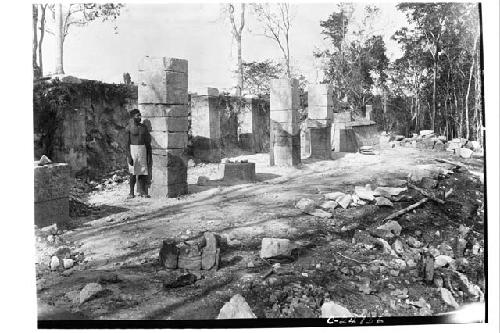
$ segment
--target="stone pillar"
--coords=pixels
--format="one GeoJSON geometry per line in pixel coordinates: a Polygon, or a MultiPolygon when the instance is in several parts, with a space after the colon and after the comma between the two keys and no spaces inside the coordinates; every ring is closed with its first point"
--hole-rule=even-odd
{"type": "Polygon", "coordinates": [[[331,124],[333,116],[333,108],[332,87],[326,84],[317,84],[308,86],[308,116],[307,127],[309,128],[310,136],[310,158],[330,159],[331,155],[331,124]]]}
{"type": "Polygon", "coordinates": [[[248,98],[245,98],[245,102],[240,114],[238,116],[239,135],[238,139],[240,148],[247,151],[252,152],[256,152],[260,151],[261,139],[257,134],[257,129],[259,125],[258,118],[258,99],[252,97],[248,98]]]}
{"type": "Polygon", "coordinates": [[[298,80],[294,79],[272,79],[270,93],[270,165],[285,166],[292,166],[300,164],[301,159],[300,152],[300,131],[298,123],[298,106],[299,102],[298,87],[298,80]]]}
{"type": "Polygon", "coordinates": [[[42,166],[35,165],[34,170],[34,206],[35,224],[40,227],[44,227],[55,223],[59,228],[69,221],[69,183],[70,169],[68,164],[64,163],[55,163],[42,166]]]}
{"type": "Polygon", "coordinates": [[[144,119],[143,123],[150,128],[152,141],[152,167],[150,171],[152,179],[151,195],[158,197],[174,197],[187,193],[187,158],[185,152],[187,146],[188,136],[188,60],[162,57],[155,58],[146,56],[139,65],[138,80],[138,105],[144,119]]]}
{"type": "Polygon", "coordinates": [[[366,105],[365,118],[368,120],[372,120],[371,117],[373,116],[371,116],[373,109],[372,105],[366,105]]]}
{"type": "Polygon", "coordinates": [[[218,104],[219,91],[215,88],[208,88],[200,94],[191,96],[191,127],[192,135],[193,157],[197,161],[212,163],[219,163],[221,160],[221,147],[220,142],[221,138],[220,119],[218,104]]]}

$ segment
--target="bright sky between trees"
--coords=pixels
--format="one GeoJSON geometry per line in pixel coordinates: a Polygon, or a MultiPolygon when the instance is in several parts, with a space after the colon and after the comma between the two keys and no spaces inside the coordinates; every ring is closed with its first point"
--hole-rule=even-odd
{"type": "MultiPolygon", "coordinates": [[[[64,73],[81,78],[120,83],[124,72],[129,72],[134,82],[137,77],[137,66],[139,59],[146,55],[182,58],[189,60],[189,91],[196,91],[205,87],[215,87],[221,90],[230,90],[235,83],[233,71],[236,66],[236,46],[232,40],[229,22],[222,16],[219,3],[193,4],[146,4],[128,3],[115,23],[95,21],[85,27],[72,27],[64,45],[64,73]]],[[[291,51],[292,65],[312,83],[322,79],[322,75],[313,56],[314,48],[324,49],[329,46],[321,34],[320,20],[324,20],[337,9],[337,3],[319,3],[313,4],[293,3],[294,18],[291,30],[291,51]]],[[[247,6],[246,24],[243,34],[243,61],[261,61],[266,59],[281,60],[281,53],[276,43],[260,35],[261,28],[247,6]]],[[[399,46],[389,38],[398,29],[407,24],[404,14],[398,11],[395,3],[377,3],[380,10],[378,17],[374,20],[373,29],[384,37],[389,59],[397,58],[400,54],[399,46]]],[[[48,33],[44,42],[44,66],[46,75],[54,70],[54,39],[48,33]]],[[[354,20],[358,19],[366,3],[355,3],[354,20]]]]}

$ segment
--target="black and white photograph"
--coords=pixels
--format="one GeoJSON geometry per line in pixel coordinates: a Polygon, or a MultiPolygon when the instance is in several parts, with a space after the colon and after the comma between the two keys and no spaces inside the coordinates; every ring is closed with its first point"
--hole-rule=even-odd
{"type": "MultiPolygon", "coordinates": [[[[397,326],[419,330],[465,327],[494,332],[498,327],[498,275],[498,163],[498,125],[498,2],[366,2],[222,2],[24,3],[13,15],[25,17],[26,32],[17,37],[25,47],[22,66],[27,70],[23,111],[9,108],[8,117],[23,112],[27,123],[11,122],[28,144],[15,152],[27,155],[26,166],[16,174],[6,169],[3,177],[23,177],[27,189],[11,196],[25,201],[27,213],[23,225],[23,246],[31,249],[22,263],[30,277],[27,287],[33,329],[142,328],[349,328],[397,326]]],[[[3,251],[14,257],[20,239],[3,251]]],[[[5,159],[11,169],[18,165],[5,159]]]]}

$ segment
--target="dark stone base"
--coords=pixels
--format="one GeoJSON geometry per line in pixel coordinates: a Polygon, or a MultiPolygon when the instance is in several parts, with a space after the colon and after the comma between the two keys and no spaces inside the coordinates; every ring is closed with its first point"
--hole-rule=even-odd
{"type": "Polygon", "coordinates": [[[69,219],[69,200],[68,196],[63,198],[55,199],[48,201],[39,202],[35,202],[34,206],[35,224],[40,227],[44,227],[55,223],[59,227],[61,227],[68,223],[69,219]]]}
{"type": "Polygon", "coordinates": [[[255,163],[225,163],[224,166],[224,181],[248,181],[253,182],[256,180],[255,167],[255,163]]]}
{"type": "Polygon", "coordinates": [[[167,198],[179,197],[177,196],[188,194],[188,187],[187,183],[173,184],[158,184],[153,181],[149,194],[153,197],[158,198],[164,198],[169,197],[167,198]]]}

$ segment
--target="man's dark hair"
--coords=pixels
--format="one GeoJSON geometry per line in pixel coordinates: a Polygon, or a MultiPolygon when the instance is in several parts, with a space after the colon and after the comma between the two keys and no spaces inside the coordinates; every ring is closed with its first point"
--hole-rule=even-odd
{"type": "Polygon", "coordinates": [[[129,112],[130,116],[130,117],[134,117],[136,114],[140,114],[140,110],[136,109],[134,109],[129,112]]]}

